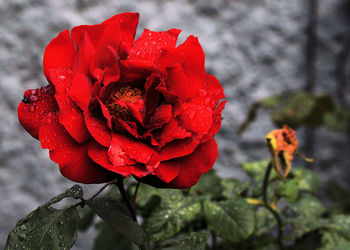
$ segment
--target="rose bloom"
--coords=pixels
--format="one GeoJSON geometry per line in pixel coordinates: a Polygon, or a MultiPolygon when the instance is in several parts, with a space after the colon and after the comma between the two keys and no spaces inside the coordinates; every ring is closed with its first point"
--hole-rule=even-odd
{"type": "Polygon", "coordinates": [[[291,170],[291,163],[298,148],[298,142],[296,138],[296,132],[288,126],[284,125],[282,129],[277,129],[272,131],[267,134],[265,139],[273,159],[273,165],[278,174],[285,177],[288,175],[291,170]],[[281,166],[283,168],[284,174],[282,171],[281,166]],[[282,163],[280,167],[279,161],[282,163]]]}
{"type": "Polygon", "coordinates": [[[221,126],[221,113],[225,105],[223,88],[215,77],[206,73],[204,64],[205,58],[202,48],[196,37],[190,35],[185,42],[178,46],[176,44],[180,30],[176,29],[160,32],[145,30],[141,36],[134,41],[139,15],[135,13],[123,13],[112,17],[98,25],[85,25],[74,27],[71,32],[64,30],[47,45],[43,58],[44,73],[49,83],[48,86],[33,90],[27,90],[18,108],[18,115],[21,125],[35,138],[40,140],[42,148],[49,149],[51,159],[58,164],[62,175],[73,181],[83,183],[102,183],[116,178],[118,174],[126,177],[132,175],[141,181],[157,187],[188,188],[196,184],[202,174],[208,172],[212,167],[218,155],[217,145],[213,137],[221,126]]]}

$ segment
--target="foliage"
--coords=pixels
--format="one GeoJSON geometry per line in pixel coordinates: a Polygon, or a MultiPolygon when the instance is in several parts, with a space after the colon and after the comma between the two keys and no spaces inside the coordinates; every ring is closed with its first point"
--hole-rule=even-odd
{"type": "Polygon", "coordinates": [[[303,125],[307,126],[311,128],[322,127],[335,131],[345,133],[350,131],[350,114],[349,109],[336,104],[329,95],[319,94],[312,94],[300,91],[293,93],[286,93],[270,97],[257,102],[252,105],[244,122],[240,126],[238,130],[239,134],[244,132],[248,125],[255,120],[259,109],[263,108],[271,111],[271,118],[273,122],[277,127],[281,127],[286,124],[295,129],[303,125]]]}
{"type": "MultiPolygon", "coordinates": [[[[221,178],[212,171],[203,176],[197,184],[189,190],[161,189],[142,184],[138,188],[135,182],[128,184],[127,195],[132,198],[137,188],[138,192],[134,207],[139,217],[140,224],[134,221],[127,205],[118,191],[117,185],[111,185],[108,193],[100,197],[84,200],[81,187],[74,186],[61,195],[57,196],[22,219],[10,233],[5,249],[23,248],[28,249],[70,249],[77,238],[77,229],[83,231],[94,225],[98,231],[93,249],[167,249],[210,249],[214,247],[218,249],[279,249],[276,239],[277,224],[274,215],[266,208],[262,198],[262,184],[268,164],[268,160],[242,163],[243,169],[251,179],[243,181],[232,178],[221,178]],[[53,208],[52,205],[68,197],[81,200],[76,205],[60,208],[53,208]]],[[[338,211],[324,206],[316,196],[320,187],[319,179],[312,171],[295,166],[286,178],[280,178],[273,169],[269,179],[271,185],[267,191],[269,204],[279,215],[283,223],[284,232],[282,242],[292,249],[350,249],[350,216],[343,213],[345,210],[338,211]]],[[[349,202],[348,192],[332,184],[328,191],[335,200],[349,202]]]]}

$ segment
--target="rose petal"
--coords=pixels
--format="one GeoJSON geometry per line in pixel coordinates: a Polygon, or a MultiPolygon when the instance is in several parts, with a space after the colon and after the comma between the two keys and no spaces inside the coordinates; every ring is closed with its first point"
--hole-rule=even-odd
{"type": "Polygon", "coordinates": [[[87,110],[90,102],[91,100],[91,95],[92,87],[90,82],[86,75],[85,75],[81,73],[76,73],[78,74],[75,74],[73,79],[71,88],[69,94],[75,103],[83,110],[87,110]]]}
{"type": "Polygon", "coordinates": [[[152,117],[151,118],[151,123],[154,127],[158,127],[164,124],[169,122],[172,117],[172,106],[168,104],[162,104],[156,109],[152,117]]]}
{"type": "Polygon", "coordinates": [[[101,74],[96,75],[96,69],[99,69],[103,71],[103,80],[104,78],[103,84],[107,85],[111,82],[118,81],[120,77],[120,72],[118,60],[119,60],[119,48],[121,40],[120,33],[120,23],[117,21],[108,24],[100,41],[96,49],[95,56],[90,67],[90,71],[98,80],[101,76],[101,74]]]}
{"type": "Polygon", "coordinates": [[[177,29],[173,29],[166,31],[160,32],[156,32],[145,29],[142,35],[136,40],[134,45],[131,49],[128,58],[136,58],[146,60],[153,60],[156,55],[160,52],[162,48],[167,47],[175,47],[179,33],[182,31],[177,29]]]}
{"type": "Polygon", "coordinates": [[[173,179],[177,177],[180,171],[181,167],[176,161],[168,161],[164,162],[161,162],[158,168],[156,169],[154,174],[160,179],[164,182],[167,183],[171,182],[173,179]]]}
{"type": "Polygon", "coordinates": [[[81,110],[79,108],[72,100],[69,95],[69,93],[72,81],[72,74],[71,70],[51,70],[50,75],[51,80],[55,88],[55,98],[58,104],[59,108],[59,121],[65,128],[68,132],[77,142],[82,143],[87,141],[91,137],[86,127],[84,117],[81,110]]]}
{"type": "Polygon", "coordinates": [[[77,48],[77,55],[74,60],[73,66],[73,70],[74,74],[78,72],[84,74],[88,76],[90,73],[90,65],[96,52],[94,45],[93,45],[91,40],[87,33],[88,32],[84,32],[83,38],[80,40],[79,44],[76,44],[77,48]]]}
{"type": "Polygon", "coordinates": [[[195,138],[185,138],[187,139],[173,141],[164,146],[161,151],[160,156],[160,161],[164,161],[185,156],[191,154],[195,149],[200,142],[199,139],[195,138]]]}
{"type": "Polygon", "coordinates": [[[191,131],[201,135],[207,133],[210,128],[212,124],[212,109],[207,106],[194,104],[192,103],[186,103],[184,104],[183,105],[183,111],[180,113],[179,118],[179,124],[185,129],[189,131],[191,131]]]}
{"type": "Polygon", "coordinates": [[[192,136],[192,133],[187,131],[179,125],[176,118],[172,119],[171,119],[169,123],[165,124],[161,130],[158,132],[157,130],[154,134],[154,138],[159,142],[159,144],[163,146],[168,143],[174,140],[179,139],[183,139],[192,136]]]}
{"type": "Polygon", "coordinates": [[[193,153],[185,157],[175,159],[168,162],[174,162],[171,164],[178,164],[181,168],[179,173],[175,179],[166,186],[174,188],[188,188],[196,184],[203,173],[207,173],[213,166],[217,158],[218,154],[217,145],[214,139],[212,138],[207,141],[199,145],[193,153]]]}
{"type": "Polygon", "coordinates": [[[84,113],[85,121],[87,128],[94,139],[99,143],[104,146],[109,147],[111,143],[111,134],[110,130],[105,123],[100,119],[93,117],[92,113],[88,111],[84,113]]]}
{"type": "Polygon", "coordinates": [[[72,37],[77,45],[83,37],[85,32],[88,34],[95,48],[97,46],[107,26],[111,23],[116,21],[120,22],[121,31],[121,35],[124,41],[128,44],[132,45],[138,22],[139,17],[139,13],[123,13],[114,16],[106,20],[100,24],[94,25],[85,25],[77,26],[72,29],[72,37]]]}
{"type": "Polygon", "coordinates": [[[123,135],[114,133],[112,136],[111,148],[115,147],[119,148],[120,146],[124,152],[132,159],[140,163],[147,164],[149,163],[152,158],[152,162],[153,161],[159,157],[159,153],[154,149],[148,145],[147,145],[143,143],[132,139],[123,135]]]}
{"type": "Polygon", "coordinates": [[[217,106],[217,104],[220,100],[225,98],[223,88],[218,80],[214,76],[207,74],[205,80],[205,81],[201,89],[198,90],[198,93],[188,102],[195,103],[201,105],[209,106],[212,110],[213,109],[217,106]]]}
{"type": "Polygon", "coordinates": [[[71,138],[62,125],[58,123],[57,120],[53,120],[40,128],[39,138],[41,143],[42,148],[48,148],[50,151],[50,158],[54,161],[59,164],[60,170],[63,175],[70,180],[82,183],[103,183],[115,178],[114,174],[97,165],[92,162],[87,153],[87,144],[80,145],[72,138],[71,138]]]}
{"type": "Polygon", "coordinates": [[[48,86],[39,89],[31,90],[27,90],[24,94],[24,99],[19,105],[17,110],[18,114],[18,118],[20,123],[27,132],[35,138],[38,139],[39,137],[39,132],[40,128],[43,124],[45,118],[49,116],[49,114],[54,113],[58,111],[58,107],[55,99],[54,98],[54,90],[48,86]]]}
{"type": "Polygon", "coordinates": [[[43,61],[44,73],[48,81],[51,82],[50,75],[50,71],[57,68],[72,68],[74,57],[76,56],[76,52],[73,40],[70,37],[68,30],[64,30],[55,38],[48,44],[45,50],[44,55],[43,61]]]}

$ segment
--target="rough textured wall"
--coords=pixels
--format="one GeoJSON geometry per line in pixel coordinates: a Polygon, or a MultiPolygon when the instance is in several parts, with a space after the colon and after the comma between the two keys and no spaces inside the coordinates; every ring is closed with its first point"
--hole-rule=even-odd
{"type": "MultiPolygon", "coordinates": [[[[141,16],[138,34],[146,27],[153,30],[166,30],[175,27],[184,30],[179,40],[184,40],[190,33],[198,36],[206,54],[206,66],[208,71],[216,76],[223,83],[228,101],[224,114],[223,126],[217,137],[220,153],[216,168],[222,176],[242,176],[238,166],[241,161],[258,159],[267,155],[263,140],[264,135],[273,127],[266,112],[259,112],[259,120],[251,125],[241,138],[236,135],[238,124],[243,120],[250,105],[255,101],[275,93],[302,88],[305,83],[305,30],[307,22],[308,0],[179,0],[175,1],[165,0],[125,1],[103,0],[0,0],[0,180],[0,249],[4,246],[7,234],[16,221],[54,195],[73,184],[60,176],[58,169],[49,159],[47,151],[40,148],[40,144],[28,135],[20,126],[17,120],[16,108],[26,89],[46,85],[46,81],[42,73],[42,57],[46,44],[57,35],[59,31],[81,24],[91,24],[98,23],[116,13],[127,11],[139,11],[141,16]]],[[[335,56],[339,51],[345,35],[350,29],[350,8],[347,0],[320,0],[318,33],[320,41],[318,48],[316,92],[335,93],[335,82],[334,78],[335,56]]],[[[345,182],[349,180],[349,172],[344,171],[349,164],[348,153],[350,149],[343,135],[319,129],[316,134],[316,147],[315,154],[318,173],[329,178],[340,178],[345,182]],[[331,161],[333,168],[327,168],[331,161]]],[[[90,249],[92,230],[80,236],[74,249],[90,249]]],[[[98,186],[85,187],[91,194],[98,186]]]]}

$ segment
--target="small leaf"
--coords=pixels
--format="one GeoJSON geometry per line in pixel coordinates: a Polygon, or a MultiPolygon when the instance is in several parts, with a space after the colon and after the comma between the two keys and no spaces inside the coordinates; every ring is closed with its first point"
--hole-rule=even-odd
{"type": "Polygon", "coordinates": [[[92,200],[87,200],[86,204],[93,209],[99,217],[100,217],[114,229],[118,233],[130,240],[139,246],[143,244],[144,238],[144,234],[142,228],[134,221],[132,219],[129,212],[125,206],[118,202],[112,199],[108,198],[102,198],[98,199],[92,200]]]}
{"type": "Polygon", "coordinates": [[[283,180],[278,183],[277,188],[277,192],[279,196],[285,197],[288,202],[294,202],[297,200],[298,196],[298,181],[294,179],[290,180],[286,179],[288,180],[283,180]]]}
{"type": "Polygon", "coordinates": [[[316,174],[309,170],[301,168],[296,168],[292,171],[295,177],[296,183],[299,190],[307,191],[313,193],[317,193],[319,190],[321,185],[320,182],[319,178],[316,175],[316,174]]]}
{"type": "Polygon", "coordinates": [[[297,92],[284,100],[281,106],[272,113],[272,120],[278,127],[282,127],[285,123],[294,129],[295,129],[304,123],[311,113],[314,108],[315,102],[315,97],[307,93],[301,92],[297,92]]]}
{"type": "Polygon", "coordinates": [[[348,240],[350,240],[350,216],[348,215],[336,215],[331,218],[329,222],[330,223],[329,228],[333,229],[334,230],[339,234],[346,238],[348,240]]]}
{"type": "Polygon", "coordinates": [[[63,193],[53,198],[42,206],[33,211],[26,217],[17,222],[16,226],[10,233],[8,237],[5,249],[7,250],[19,248],[28,249],[50,249],[54,250],[57,249],[70,248],[75,242],[77,235],[76,231],[79,220],[79,215],[75,207],[69,207],[65,209],[56,209],[49,206],[60,201],[65,198],[70,197],[78,199],[83,197],[83,189],[78,185],[74,185],[63,193]]]}
{"type": "Polygon", "coordinates": [[[291,204],[291,209],[297,214],[306,217],[313,218],[321,216],[326,210],[326,208],[322,205],[318,199],[311,195],[307,193],[304,193],[300,195],[299,199],[295,202],[291,204]]]}
{"type": "Polygon", "coordinates": [[[97,225],[97,228],[101,230],[100,231],[94,242],[93,250],[136,250],[140,249],[137,246],[127,239],[116,233],[114,229],[104,222],[103,221],[97,225]]]}
{"type": "Polygon", "coordinates": [[[79,221],[79,217],[78,213],[74,207],[70,207],[62,210],[57,209],[47,206],[41,206],[28,215],[29,216],[21,220],[9,234],[5,248],[6,250],[19,249],[31,249],[35,250],[40,249],[60,250],[65,248],[70,249],[73,245],[77,237],[76,227],[79,221]]]}
{"type": "MultiPolygon", "coordinates": [[[[264,178],[265,173],[270,160],[260,160],[262,161],[246,162],[241,164],[242,167],[248,175],[256,181],[262,181],[264,178]]],[[[276,172],[273,169],[270,176],[270,180],[275,178],[278,176],[276,172]]]]}
{"type": "Polygon", "coordinates": [[[221,184],[223,187],[222,195],[227,199],[231,199],[235,197],[239,197],[242,193],[249,189],[250,185],[250,182],[248,181],[241,181],[233,179],[221,179],[221,184]]]}
{"type": "Polygon", "coordinates": [[[87,206],[83,206],[85,207],[77,207],[77,210],[79,214],[80,220],[78,224],[78,229],[81,231],[86,231],[92,223],[94,218],[95,218],[95,214],[94,210],[87,206]]]}
{"type": "Polygon", "coordinates": [[[210,199],[217,199],[221,197],[222,195],[223,190],[223,186],[221,184],[221,179],[217,176],[215,175],[214,171],[211,171],[206,174],[202,175],[199,181],[196,185],[191,188],[189,193],[194,195],[197,194],[201,194],[208,195],[210,199]]]}
{"type": "Polygon", "coordinates": [[[150,217],[146,219],[144,224],[145,230],[149,238],[155,241],[161,241],[169,238],[179,232],[200,216],[202,208],[201,207],[201,203],[194,199],[190,197],[186,197],[175,195],[170,195],[163,198],[160,204],[152,212],[150,217]]]}
{"type": "Polygon", "coordinates": [[[259,208],[256,213],[256,221],[254,233],[255,236],[260,236],[260,235],[268,233],[271,230],[276,226],[276,220],[270,211],[269,211],[265,208],[259,208]]]}
{"type": "Polygon", "coordinates": [[[204,212],[206,220],[211,230],[212,230],[220,237],[225,240],[233,242],[239,242],[246,239],[253,233],[255,226],[255,219],[254,212],[251,205],[250,205],[243,199],[238,200],[234,200],[217,202],[205,201],[204,204],[204,212]]]}
{"type": "Polygon", "coordinates": [[[350,113],[349,109],[342,107],[339,106],[332,112],[327,113],[324,117],[323,123],[326,128],[339,132],[344,132],[342,133],[349,132],[350,130],[350,113]]]}
{"type": "Polygon", "coordinates": [[[345,238],[333,231],[324,231],[322,234],[322,247],[318,249],[321,250],[349,250],[350,248],[350,241],[346,240],[345,238]]]}
{"type": "Polygon", "coordinates": [[[73,185],[73,186],[69,188],[63,193],[53,198],[48,202],[44,204],[44,206],[48,206],[58,202],[65,198],[70,197],[75,198],[73,199],[78,199],[83,198],[83,190],[81,186],[77,185],[73,185]]]}
{"type": "Polygon", "coordinates": [[[207,243],[208,239],[208,234],[207,232],[203,230],[204,231],[185,233],[187,234],[182,234],[172,239],[168,240],[164,244],[163,242],[161,250],[194,250],[192,249],[199,250],[205,250],[206,248],[207,243]]]}
{"type": "MultiPolygon", "coordinates": [[[[137,208],[140,208],[144,210],[149,214],[149,211],[153,210],[160,202],[162,198],[162,197],[173,196],[183,196],[181,190],[171,189],[163,189],[155,188],[151,186],[142,184],[140,184],[137,196],[136,203],[137,208]]],[[[131,193],[134,193],[136,187],[134,185],[131,189],[131,193]]]]}

